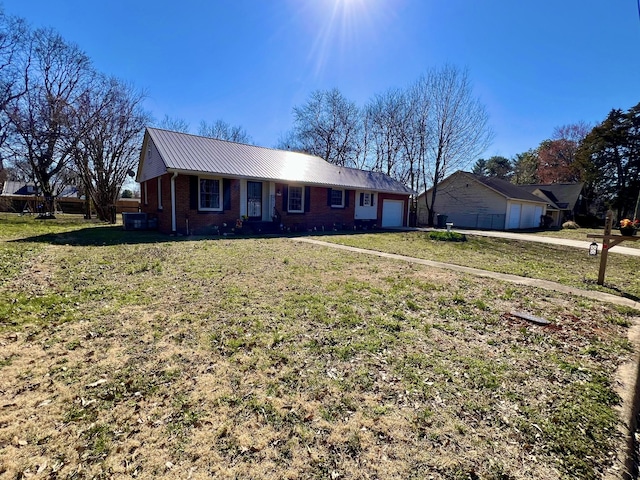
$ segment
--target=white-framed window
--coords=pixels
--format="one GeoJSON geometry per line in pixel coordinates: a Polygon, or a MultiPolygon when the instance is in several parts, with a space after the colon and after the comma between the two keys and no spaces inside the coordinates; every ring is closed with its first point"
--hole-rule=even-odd
{"type": "Polygon", "coordinates": [[[334,208],[343,208],[345,204],[344,201],[345,191],[341,189],[332,189],[331,192],[331,207],[334,208]]]}
{"type": "Polygon", "coordinates": [[[208,211],[222,211],[223,207],[222,198],[222,180],[217,178],[199,178],[199,210],[208,211]]]}
{"type": "Polygon", "coordinates": [[[288,186],[288,212],[293,213],[300,213],[304,212],[304,188],[301,186],[288,186]]]}
{"type": "Polygon", "coordinates": [[[157,188],[158,206],[158,210],[163,210],[162,199],[162,178],[161,176],[157,178],[157,188]]]}
{"type": "Polygon", "coordinates": [[[374,193],[366,192],[361,194],[361,197],[360,206],[371,207],[369,206],[374,206],[374,193]]]}

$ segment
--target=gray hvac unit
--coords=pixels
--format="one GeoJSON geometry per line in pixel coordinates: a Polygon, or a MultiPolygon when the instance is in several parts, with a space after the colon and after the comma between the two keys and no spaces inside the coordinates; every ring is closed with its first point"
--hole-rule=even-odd
{"type": "Polygon", "coordinates": [[[142,212],[123,212],[122,214],[123,224],[124,230],[147,230],[148,226],[147,214],[142,212]]]}

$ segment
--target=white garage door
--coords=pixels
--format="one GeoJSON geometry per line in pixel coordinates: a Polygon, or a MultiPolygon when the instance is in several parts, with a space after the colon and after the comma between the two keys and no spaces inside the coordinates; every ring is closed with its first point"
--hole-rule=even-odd
{"type": "Polygon", "coordinates": [[[507,229],[520,229],[521,211],[521,204],[517,203],[510,204],[510,209],[508,219],[507,229]]]}
{"type": "Polygon", "coordinates": [[[540,214],[536,214],[536,206],[528,204],[523,204],[522,208],[521,217],[521,228],[535,228],[539,226],[540,220],[539,222],[540,214]]]}
{"type": "Polygon", "coordinates": [[[398,200],[390,200],[386,199],[383,201],[382,214],[382,227],[403,227],[403,221],[404,201],[398,200]]]}

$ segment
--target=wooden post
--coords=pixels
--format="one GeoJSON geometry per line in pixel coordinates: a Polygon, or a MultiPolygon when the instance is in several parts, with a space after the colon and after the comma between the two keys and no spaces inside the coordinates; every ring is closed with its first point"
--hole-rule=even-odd
{"type": "Polygon", "coordinates": [[[612,228],[613,216],[613,212],[610,210],[606,213],[605,226],[603,241],[600,266],[597,284],[599,285],[603,285],[605,276],[609,246],[610,237],[612,228]]]}

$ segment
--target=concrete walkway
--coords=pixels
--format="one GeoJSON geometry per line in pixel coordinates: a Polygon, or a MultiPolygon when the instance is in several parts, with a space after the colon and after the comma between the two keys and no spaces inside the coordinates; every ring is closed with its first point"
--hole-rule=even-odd
{"type": "MultiPolygon", "coordinates": [[[[578,288],[564,285],[551,281],[518,276],[473,268],[401,255],[342,245],[305,237],[296,237],[292,240],[336,249],[408,262],[467,274],[509,282],[516,284],[530,286],[583,297],[591,299],[629,307],[640,310],[640,302],[626,298],[598,291],[583,290],[578,288]]],[[[455,230],[461,233],[463,231],[455,230]]]]}

